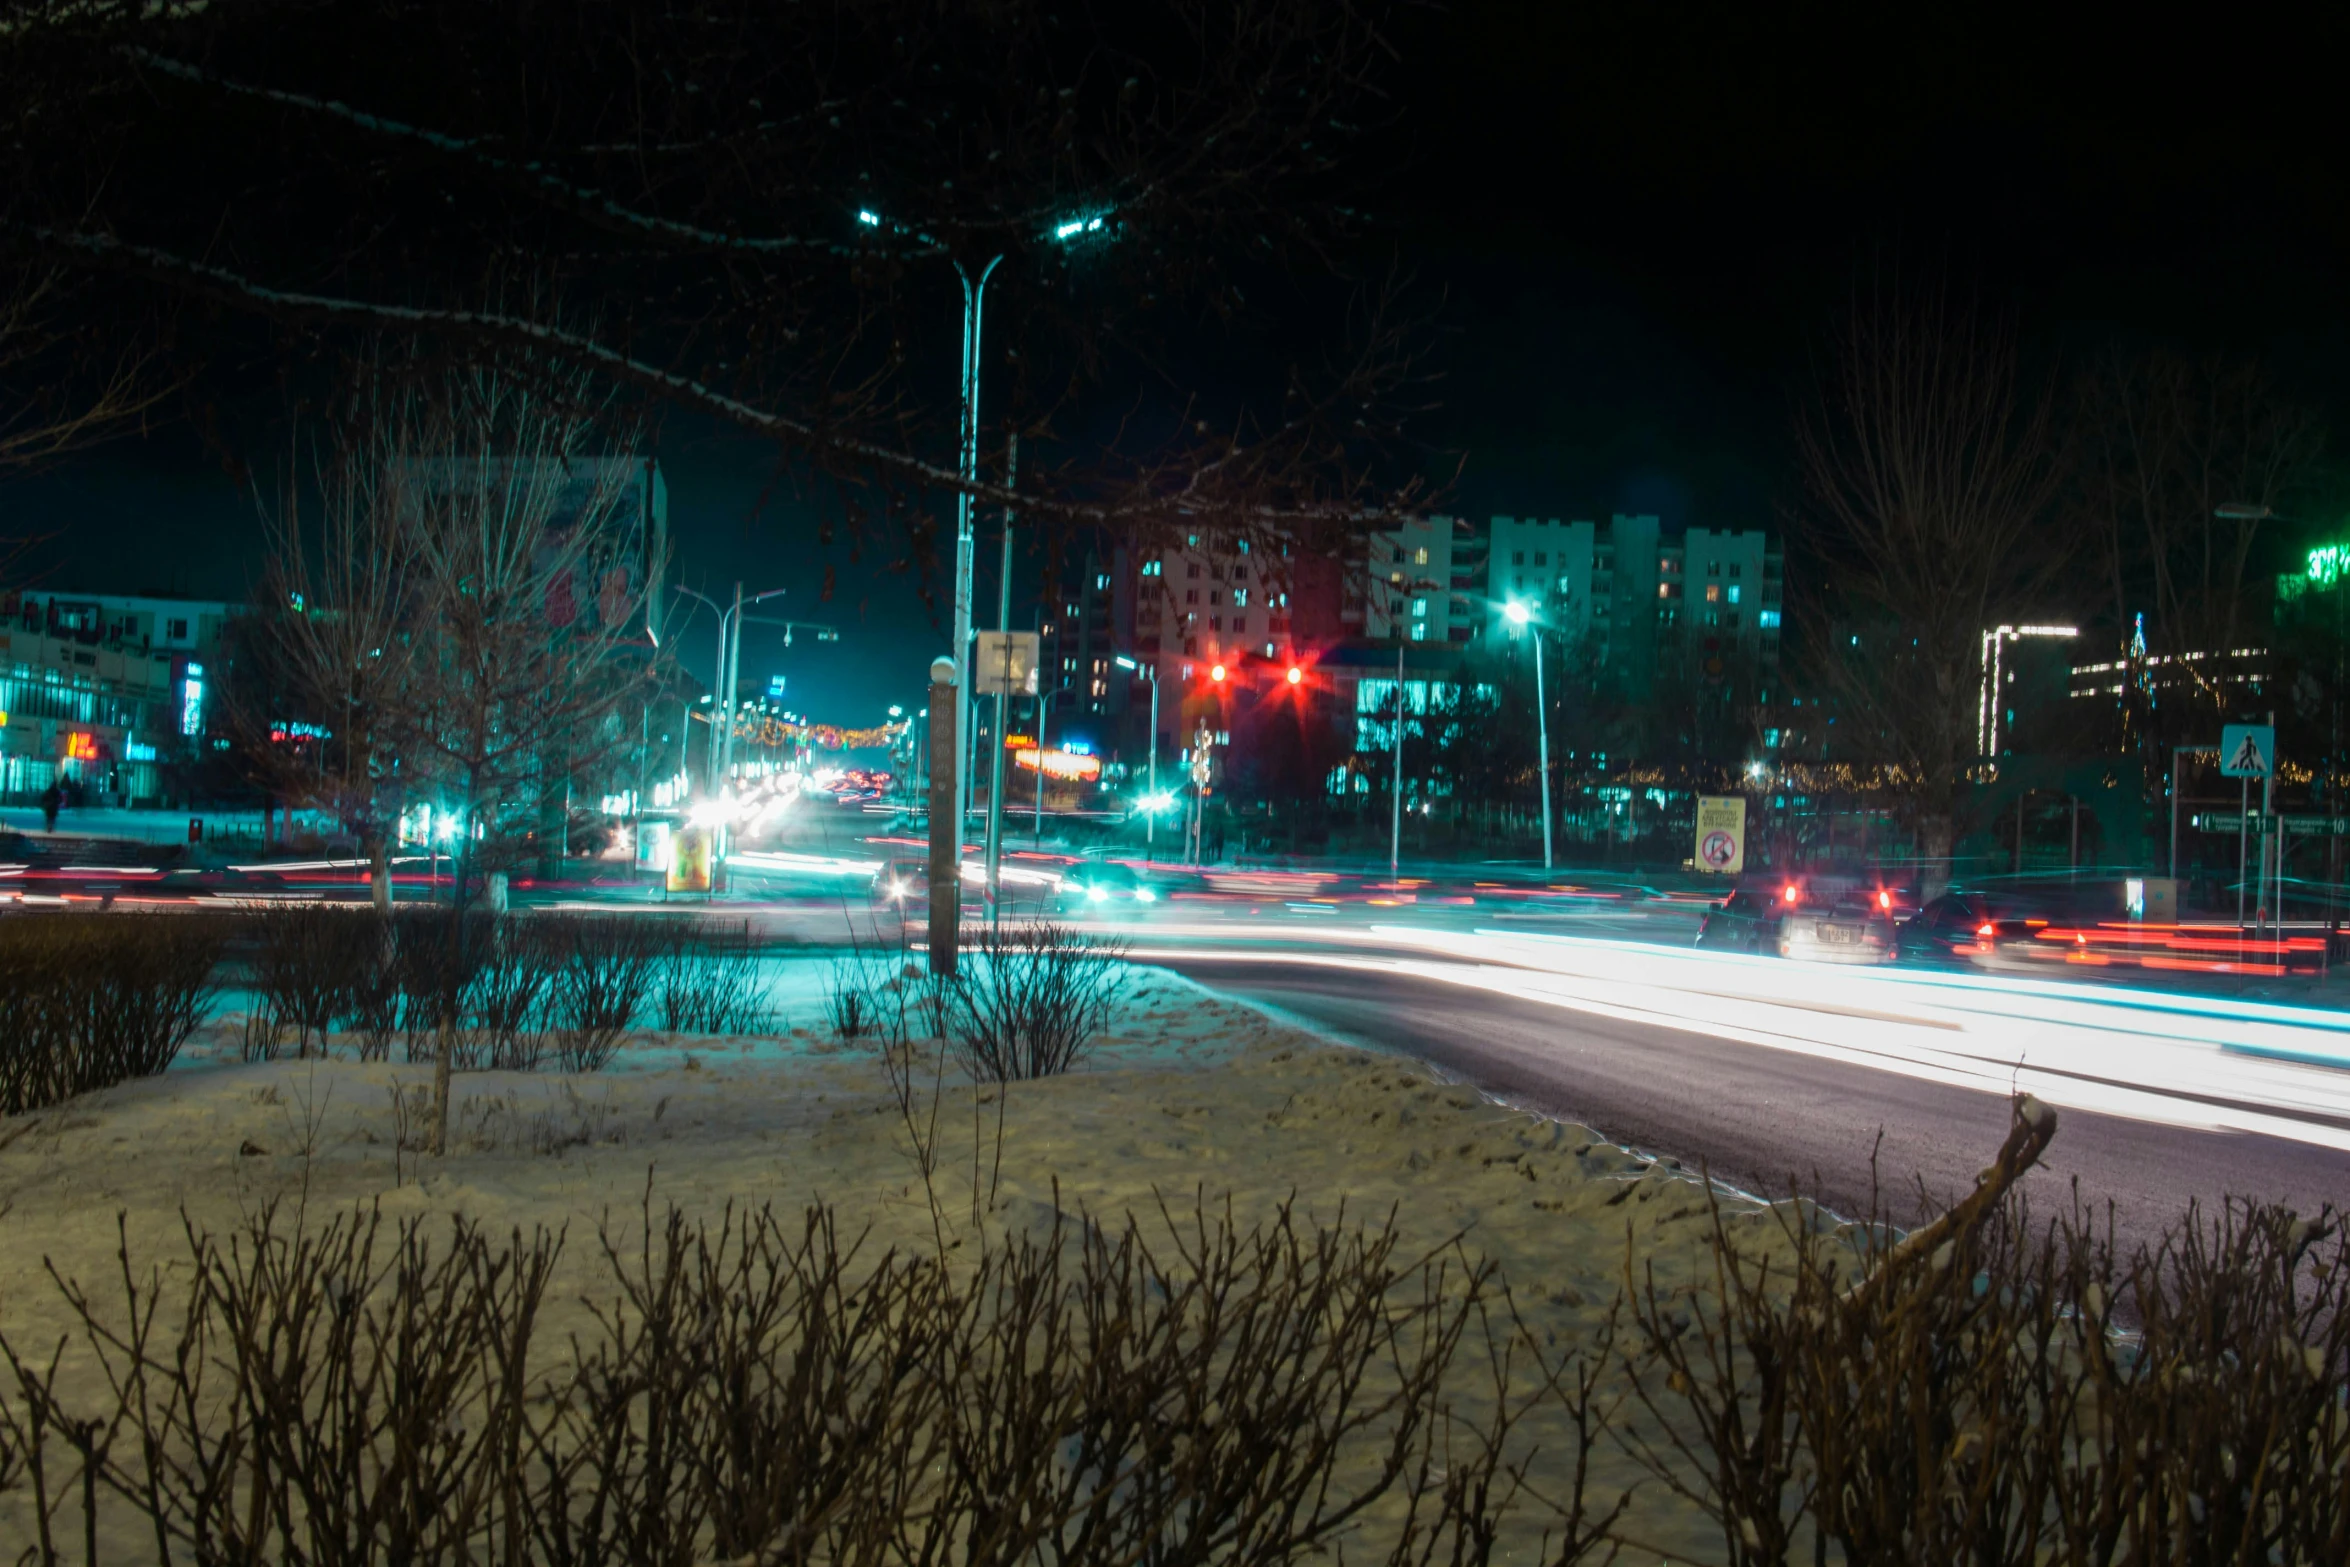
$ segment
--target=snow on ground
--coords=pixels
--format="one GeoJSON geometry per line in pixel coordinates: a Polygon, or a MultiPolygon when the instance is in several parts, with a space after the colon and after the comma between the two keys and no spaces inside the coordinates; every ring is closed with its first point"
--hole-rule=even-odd
{"type": "MultiPolygon", "coordinates": [[[[1398,1219],[1408,1246],[1429,1249],[1455,1235],[1498,1263],[1531,1323],[1562,1348],[1599,1331],[1632,1256],[1669,1283],[1696,1277],[1708,1225],[1704,1190],[1684,1173],[1436,1079],[1419,1062],[1334,1046],[1156,969],[1131,969],[1111,1030],[1080,1070],[1059,1079],[978,1090],[949,1072],[940,1105],[938,1176],[924,1188],[905,1121],[871,1049],[832,1038],[820,1015],[830,964],[802,958],[775,975],[781,1027],[762,1038],[640,1037],[601,1075],[463,1073],[455,1080],[454,1151],[442,1162],[398,1150],[399,1094],[421,1107],[430,1066],[331,1059],[246,1065],[237,1059],[242,1020],[223,1016],[191,1048],[184,1070],[91,1095],[48,1113],[0,1123],[0,1330],[19,1346],[54,1343],[70,1326],[45,1268],[88,1282],[114,1277],[119,1213],[136,1267],[183,1265],[182,1221],[221,1232],[273,1200],[318,1214],[378,1203],[387,1216],[468,1214],[496,1232],[541,1225],[570,1231],[541,1344],[586,1323],[581,1297],[608,1293],[594,1232],[600,1220],[633,1235],[644,1199],[709,1217],[727,1203],[832,1204],[847,1235],[868,1229],[873,1248],[963,1244],[976,1198],[989,1226],[1037,1226],[1060,1210],[1106,1218],[1229,1198],[1244,1224],[1291,1197],[1317,1222],[1398,1219]],[[1001,1114],[1001,1176],[991,1176],[1001,1114]]],[[[1705,1527],[1650,1486],[1632,1525],[1644,1541],[1710,1558],[1705,1527]]],[[[1601,1490],[1610,1496],[1637,1475],[1612,1449],[1601,1457],[1601,1490]]],[[[1464,1377],[1465,1413],[1492,1392],[1464,1377]]],[[[10,1536],[15,1499],[0,1496],[0,1536],[10,1536]]],[[[1543,1450],[1568,1453],[1555,1431],[1543,1450]]]]}

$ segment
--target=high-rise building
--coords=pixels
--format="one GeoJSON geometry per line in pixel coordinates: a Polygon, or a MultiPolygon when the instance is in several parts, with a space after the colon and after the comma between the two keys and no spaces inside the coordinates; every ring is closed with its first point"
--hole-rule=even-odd
{"type": "Polygon", "coordinates": [[[1510,602],[1524,602],[1582,666],[1627,693],[1643,692],[1664,669],[1720,680],[1735,672],[1766,673],[1777,669],[1782,598],[1783,555],[1765,532],[1688,529],[1678,540],[1664,537],[1657,516],[1615,514],[1605,526],[1582,520],[1493,517],[1487,528],[1486,594],[1480,630],[1487,640],[1519,635],[1505,613],[1510,602]]]}

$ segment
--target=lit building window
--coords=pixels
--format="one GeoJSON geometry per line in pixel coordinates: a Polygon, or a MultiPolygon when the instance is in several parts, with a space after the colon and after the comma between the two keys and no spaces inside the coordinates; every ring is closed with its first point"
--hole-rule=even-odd
{"type": "Polygon", "coordinates": [[[1248,590],[1244,588],[1237,588],[1233,590],[1232,601],[1235,607],[1245,607],[1248,602],[1248,590]]]}
{"type": "Polygon", "coordinates": [[[1658,598],[1664,599],[1669,597],[1669,584],[1659,582],[1658,588],[1658,598]]]}
{"type": "Polygon", "coordinates": [[[1415,622],[1412,627],[1411,634],[1412,640],[1426,640],[1427,628],[1426,622],[1415,622]]]}
{"type": "Polygon", "coordinates": [[[1425,547],[1420,547],[1414,553],[1414,564],[1426,566],[1429,562],[1429,550],[1425,547]]]}
{"type": "Polygon", "coordinates": [[[183,736],[193,737],[202,734],[202,713],[204,693],[203,665],[191,661],[187,666],[182,686],[180,731],[183,736]]]}
{"type": "Polygon", "coordinates": [[[1740,602],[1740,586],[1734,584],[1727,587],[1727,602],[1734,604],[1740,602]]]}
{"type": "Polygon", "coordinates": [[[1706,588],[1706,603],[1719,603],[1721,590],[1718,584],[1709,583],[1706,588]]]}
{"type": "Polygon", "coordinates": [[[1774,609],[1765,609],[1759,612],[1757,619],[1759,626],[1764,629],[1777,629],[1781,623],[1780,617],[1781,611],[1774,609]]]}
{"type": "Polygon", "coordinates": [[[1412,601],[1411,610],[1412,615],[1417,618],[1426,616],[1428,601],[1424,598],[1416,598],[1412,601]]]}

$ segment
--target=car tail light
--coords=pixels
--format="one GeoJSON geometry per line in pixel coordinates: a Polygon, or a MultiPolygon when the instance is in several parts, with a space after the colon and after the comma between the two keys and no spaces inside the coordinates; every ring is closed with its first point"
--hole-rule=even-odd
{"type": "Polygon", "coordinates": [[[1986,922],[1979,926],[1975,933],[1979,939],[1988,939],[1994,937],[1996,932],[1993,924],[1986,922]]]}
{"type": "Polygon", "coordinates": [[[1881,909],[1890,910],[1892,903],[1890,892],[1881,890],[1878,896],[1879,905],[1881,909]]]}
{"type": "Polygon", "coordinates": [[[1795,884],[1789,884],[1784,887],[1783,895],[1784,901],[1791,905],[1796,904],[1800,898],[1800,890],[1795,884]]]}

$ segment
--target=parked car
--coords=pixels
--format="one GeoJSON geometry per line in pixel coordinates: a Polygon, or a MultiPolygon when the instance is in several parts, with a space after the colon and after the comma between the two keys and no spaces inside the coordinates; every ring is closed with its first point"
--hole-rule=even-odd
{"type": "Polygon", "coordinates": [[[1777,947],[1780,956],[1801,961],[1869,965],[1893,962],[1897,935],[1895,923],[1888,911],[1889,896],[1859,890],[1830,902],[1789,907],[1780,920],[1777,947]]]}
{"type": "Polygon", "coordinates": [[[1137,906],[1157,901],[1157,893],[1125,865],[1106,862],[1081,862],[1070,866],[1061,874],[1055,901],[1063,914],[1099,916],[1135,912],[1137,906]]]}
{"type": "Polygon", "coordinates": [[[2037,966],[2065,955],[2060,946],[2040,939],[2051,921],[2014,900],[1982,893],[1951,893],[1932,899],[1898,930],[1897,955],[1904,962],[1983,968],[2013,968],[2037,966]]]}

